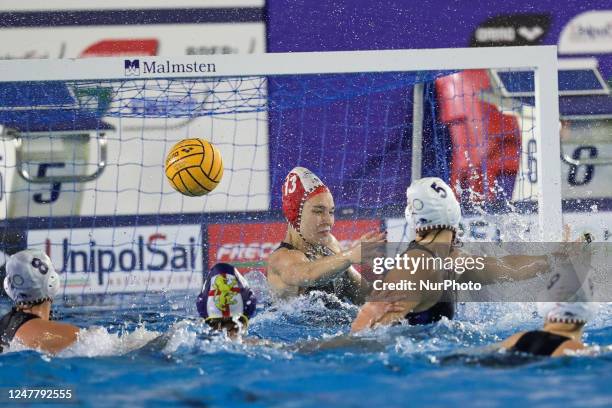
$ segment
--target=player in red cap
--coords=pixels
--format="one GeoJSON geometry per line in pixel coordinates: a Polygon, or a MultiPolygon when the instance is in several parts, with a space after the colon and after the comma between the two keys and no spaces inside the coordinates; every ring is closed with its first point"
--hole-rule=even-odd
{"type": "MultiPolygon", "coordinates": [[[[296,296],[314,290],[324,291],[359,304],[363,303],[370,286],[351,265],[361,263],[361,245],[358,244],[347,250],[342,250],[332,232],[334,221],[334,201],[331,192],[315,174],[303,167],[296,167],[287,175],[282,190],[282,210],[288,222],[286,235],[280,246],[268,259],[268,281],[275,294],[282,297],[296,296]]],[[[373,231],[361,236],[360,243],[372,243],[385,242],[385,232],[373,231]]]]}

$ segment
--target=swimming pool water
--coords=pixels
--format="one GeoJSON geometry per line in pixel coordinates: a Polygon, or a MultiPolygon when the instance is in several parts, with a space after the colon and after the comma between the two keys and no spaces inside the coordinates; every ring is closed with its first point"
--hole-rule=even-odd
{"type": "MultiPolygon", "coordinates": [[[[0,376],[3,388],[72,388],[76,398],[68,406],[198,406],[311,407],[336,406],[362,407],[377,406],[461,406],[490,407],[531,406],[570,407],[574,406],[609,407],[612,402],[612,351],[611,305],[604,305],[598,316],[587,328],[586,342],[603,346],[596,355],[553,359],[510,356],[486,350],[488,346],[519,330],[536,328],[540,323],[533,304],[461,303],[456,320],[420,327],[399,326],[378,329],[356,336],[348,336],[350,324],[358,309],[329,296],[315,293],[278,305],[264,307],[251,322],[249,338],[259,340],[231,341],[221,335],[213,335],[197,320],[193,296],[177,295],[148,295],[145,301],[120,310],[113,308],[57,308],[63,319],[83,327],[97,326],[86,330],[77,344],[53,358],[12,345],[11,351],[0,356],[0,376]]],[[[3,313],[11,306],[5,301],[0,307],[3,313]]]]}

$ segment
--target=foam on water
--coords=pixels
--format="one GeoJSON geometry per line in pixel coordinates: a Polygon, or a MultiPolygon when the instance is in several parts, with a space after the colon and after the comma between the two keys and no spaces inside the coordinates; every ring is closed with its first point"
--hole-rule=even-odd
{"type": "MultiPolygon", "coordinates": [[[[127,331],[110,333],[106,328],[98,326],[80,329],[78,336],[78,340],[72,345],[56,355],[57,358],[83,357],[93,357],[122,355],[128,353],[141,347],[160,335],[159,332],[147,330],[143,325],[130,332],[127,331]]],[[[30,350],[25,347],[17,340],[13,339],[5,352],[9,353],[30,350]]]]}
{"type": "Polygon", "coordinates": [[[58,311],[68,321],[83,327],[78,342],[55,357],[45,356],[11,343],[11,352],[0,355],[0,376],[11,379],[10,386],[67,384],[76,390],[76,394],[90,405],[113,406],[159,404],[233,406],[247,404],[258,406],[283,406],[374,405],[403,406],[408,398],[413,405],[471,405],[476,401],[488,406],[532,405],[542,403],[566,406],[605,406],[604,401],[610,401],[609,385],[612,362],[612,306],[606,303],[586,330],[586,343],[597,346],[589,354],[557,359],[522,358],[494,351],[491,346],[518,331],[538,328],[542,322],[533,303],[459,303],[455,320],[443,320],[432,325],[379,327],[350,336],[350,325],[359,310],[356,306],[342,302],[334,296],[317,292],[272,304],[265,283],[256,279],[251,282],[263,300],[256,315],[249,323],[249,335],[232,341],[223,333],[213,333],[198,316],[194,306],[195,294],[148,295],[126,310],[60,307],[58,311]]]}
{"type": "MultiPolygon", "coordinates": [[[[341,301],[332,295],[315,292],[270,306],[251,319],[248,338],[230,341],[224,333],[212,333],[206,324],[193,316],[181,316],[182,307],[171,314],[160,314],[154,325],[139,318],[132,328],[128,325],[118,330],[110,330],[101,326],[93,326],[82,329],[75,344],[57,355],[58,358],[116,356],[125,355],[142,348],[160,337],[155,351],[168,355],[197,351],[207,353],[214,353],[220,350],[250,354],[254,345],[284,350],[288,353],[299,352],[302,346],[311,350],[329,348],[330,344],[337,343],[344,347],[357,347],[361,344],[367,344],[366,351],[375,343],[388,351],[406,355],[450,352],[458,348],[480,347],[496,343],[514,332],[540,327],[542,322],[536,311],[535,303],[464,303],[458,305],[457,318],[452,321],[444,319],[434,325],[420,326],[399,325],[388,327],[378,327],[349,337],[350,325],[359,308],[341,301]],[[250,338],[261,340],[246,341],[250,338]]],[[[599,330],[605,330],[612,322],[612,309],[610,304],[602,304],[596,317],[587,327],[587,342],[594,344],[599,330]]],[[[15,339],[6,352],[18,352],[26,349],[15,339]]],[[[606,352],[610,350],[607,344],[600,344],[599,352],[606,352]]],[[[175,300],[173,310],[181,300],[175,300]]]]}

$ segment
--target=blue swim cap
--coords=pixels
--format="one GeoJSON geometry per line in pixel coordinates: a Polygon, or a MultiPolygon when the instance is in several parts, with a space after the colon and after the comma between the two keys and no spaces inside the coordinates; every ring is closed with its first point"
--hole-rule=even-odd
{"type": "Polygon", "coordinates": [[[197,309],[200,316],[206,319],[216,319],[240,317],[245,317],[249,319],[255,314],[257,300],[256,299],[246,280],[234,266],[226,263],[217,263],[210,270],[204,283],[202,291],[198,297],[196,303],[197,309]]]}

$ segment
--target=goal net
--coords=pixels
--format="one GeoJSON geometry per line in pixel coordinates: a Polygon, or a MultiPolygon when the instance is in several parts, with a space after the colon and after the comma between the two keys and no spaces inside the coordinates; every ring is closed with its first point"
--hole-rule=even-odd
{"type": "Polygon", "coordinates": [[[27,247],[46,249],[62,278],[64,297],[92,301],[112,293],[146,294],[179,290],[195,293],[201,286],[203,273],[217,261],[231,262],[245,271],[265,271],[265,259],[284,237],[286,226],[280,211],[280,190],[285,176],[294,166],[308,167],[332,189],[338,218],[333,233],[346,246],[370,229],[388,228],[395,239],[402,239],[405,190],[413,179],[423,176],[437,176],[447,180],[461,199],[464,214],[531,212],[538,239],[559,239],[561,220],[556,52],[554,47],[507,48],[276,54],[244,56],[17,61],[0,61],[0,152],[2,243],[5,256],[27,247]],[[217,188],[203,197],[189,197],[174,190],[164,176],[165,157],[174,144],[185,138],[205,138],[220,150],[225,174],[217,188]],[[504,87],[519,81],[531,81],[534,97],[507,97],[495,77],[506,74],[504,87]]]}

